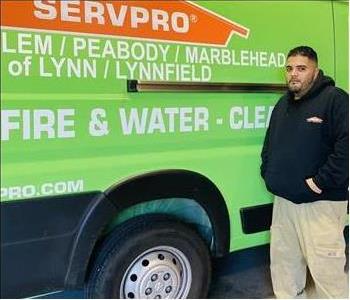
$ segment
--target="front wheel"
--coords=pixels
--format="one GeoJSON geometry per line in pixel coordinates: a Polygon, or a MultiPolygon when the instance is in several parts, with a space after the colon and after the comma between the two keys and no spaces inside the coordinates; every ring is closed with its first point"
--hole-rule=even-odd
{"type": "Polygon", "coordinates": [[[211,268],[208,248],[199,235],[190,227],[176,220],[164,215],[144,215],[129,220],[117,227],[108,237],[102,245],[92,268],[86,288],[88,298],[125,298],[129,299],[138,298],[158,299],[167,298],[175,299],[184,298],[206,298],[210,281],[211,268]]]}

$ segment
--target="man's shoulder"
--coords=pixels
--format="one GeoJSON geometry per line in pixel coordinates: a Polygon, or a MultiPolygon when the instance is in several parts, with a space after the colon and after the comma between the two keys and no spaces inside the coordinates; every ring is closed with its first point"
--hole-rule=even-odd
{"type": "Polygon", "coordinates": [[[344,90],[338,87],[335,87],[335,95],[344,100],[348,100],[349,98],[349,94],[344,90]]]}
{"type": "Polygon", "coordinates": [[[349,94],[344,90],[338,87],[334,86],[329,86],[323,91],[323,95],[321,95],[321,99],[320,99],[327,109],[328,109],[335,112],[345,111],[344,112],[348,111],[349,105],[349,94]]]}
{"type": "Polygon", "coordinates": [[[288,100],[290,97],[289,93],[287,92],[281,96],[277,102],[275,106],[281,106],[285,105],[288,101],[288,100]]]}
{"type": "Polygon", "coordinates": [[[286,94],[282,95],[276,103],[273,110],[272,114],[272,118],[270,119],[273,119],[283,111],[286,109],[288,98],[288,93],[284,93],[286,94]]]}
{"type": "Polygon", "coordinates": [[[347,100],[347,102],[349,98],[349,94],[344,90],[338,87],[334,86],[329,86],[324,90],[335,99],[341,101],[347,100]]]}

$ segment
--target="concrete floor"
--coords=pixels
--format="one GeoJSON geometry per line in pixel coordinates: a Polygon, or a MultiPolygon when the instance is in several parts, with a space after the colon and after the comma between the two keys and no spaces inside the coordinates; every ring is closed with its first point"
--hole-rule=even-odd
{"type": "MultiPolygon", "coordinates": [[[[264,298],[266,299],[275,297],[273,293],[269,266],[270,262],[269,253],[269,245],[262,246],[235,252],[221,259],[215,261],[213,267],[213,276],[211,288],[208,297],[211,298],[228,298],[245,299],[249,298],[253,299],[264,298]]],[[[349,227],[345,226],[344,235],[346,242],[346,254],[347,260],[345,268],[346,272],[349,273],[349,227]]],[[[307,279],[307,289],[312,289],[312,282],[310,275],[307,279]]]]}
{"type": "MultiPolygon", "coordinates": [[[[215,260],[213,263],[213,273],[210,291],[208,297],[211,298],[238,298],[242,299],[255,298],[273,298],[273,295],[269,271],[269,247],[266,245],[235,252],[223,258],[215,260]]],[[[74,291],[67,291],[40,297],[42,299],[79,299],[84,298],[84,294],[82,290],[78,290],[74,291]]]]}
{"type": "MultiPolygon", "coordinates": [[[[274,298],[270,276],[269,261],[269,245],[266,245],[234,252],[223,258],[213,261],[213,273],[210,291],[208,296],[209,298],[224,299],[234,298],[237,299],[263,299],[274,298]]],[[[67,291],[53,294],[40,298],[45,299],[78,299],[84,298],[84,294],[82,290],[76,291],[67,291]]],[[[348,226],[344,233],[347,243],[346,253],[348,259],[348,241],[349,239],[348,226]]],[[[348,271],[348,261],[345,269],[348,271]]]]}
{"type": "Polygon", "coordinates": [[[269,266],[269,245],[268,245],[235,252],[223,258],[219,259],[214,262],[211,288],[208,297],[211,298],[230,298],[243,299],[274,298],[271,282],[269,266]]]}

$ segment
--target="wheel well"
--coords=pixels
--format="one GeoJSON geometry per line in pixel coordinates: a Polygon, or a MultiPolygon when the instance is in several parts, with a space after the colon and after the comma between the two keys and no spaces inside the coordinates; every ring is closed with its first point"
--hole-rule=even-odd
{"type": "Polygon", "coordinates": [[[171,198],[167,199],[160,199],[139,203],[125,209],[119,213],[117,215],[104,230],[104,235],[108,235],[114,228],[128,220],[138,216],[152,214],[156,213],[171,216],[181,221],[192,225],[206,243],[211,251],[213,251],[214,244],[212,224],[207,214],[201,206],[195,200],[182,198],[171,198]]]}
{"type": "MultiPolygon", "coordinates": [[[[208,217],[211,227],[213,235],[213,243],[212,252],[213,256],[222,256],[228,253],[230,238],[230,227],[229,216],[225,201],[222,195],[214,183],[206,177],[198,173],[186,170],[164,170],[143,174],[129,179],[113,186],[105,192],[106,197],[114,204],[118,212],[122,212],[126,209],[142,203],[148,207],[153,206],[144,204],[155,200],[172,199],[172,205],[176,199],[185,199],[193,201],[202,209],[202,214],[208,217]]],[[[178,201],[177,205],[181,206],[178,201]]],[[[198,222],[193,223],[198,224],[198,222]]]]}
{"type": "Polygon", "coordinates": [[[130,218],[139,209],[146,210],[150,213],[165,212],[177,217],[189,223],[193,223],[199,232],[210,245],[213,257],[219,257],[228,253],[230,240],[230,224],[228,211],[223,197],[213,182],[201,174],[185,170],[164,170],[136,176],[112,186],[98,197],[93,205],[83,218],[71,251],[69,267],[65,281],[65,287],[70,288],[80,287],[83,283],[94,253],[99,245],[98,241],[103,237],[102,232],[106,233],[114,225],[130,218]],[[159,210],[159,202],[169,205],[171,209],[159,210]],[[202,233],[200,229],[202,225],[209,230],[211,235],[202,233]],[[191,217],[191,213],[198,214],[195,218],[191,217]],[[200,221],[199,214],[204,219],[200,221]],[[178,207],[179,211],[175,212],[178,207]],[[185,212],[190,215],[186,216],[185,212]]]}

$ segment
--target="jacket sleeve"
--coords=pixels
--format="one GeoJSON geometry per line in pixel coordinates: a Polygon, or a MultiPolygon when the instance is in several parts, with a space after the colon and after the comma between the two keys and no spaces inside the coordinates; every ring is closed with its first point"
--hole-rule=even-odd
{"type": "Polygon", "coordinates": [[[331,111],[330,118],[332,133],[332,137],[334,142],[333,150],[323,166],[319,170],[313,179],[317,186],[321,189],[343,188],[348,186],[349,162],[349,105],[348,94],[342,91],[338,91],[339,93],[331,111]]]}
{"type": "Polygon", "coordinates": [[[262,162],[260,168],[260,173],[263,179],[265,176],[265,174],[268,157],[268,150],[269,140],[270,130],[270,126],[269,126],[266,132],[266,133],[263,146],[261,153],[261,158],[262,162]]]}
{"type": "Polygon", "coordinates": [[[281,98],[274,107],[273,111],[272,111],[269,123],[268,129],[267,129],[263,145],[261,153],[261,158],[262,162],[260,168],[260,173],[263,179],[264,178],[265,180],[265,173],[269,156],[269,147],[270,141],[271,129],[273,126],[274,121],[277,109],[282,98],[281,98]]]}

